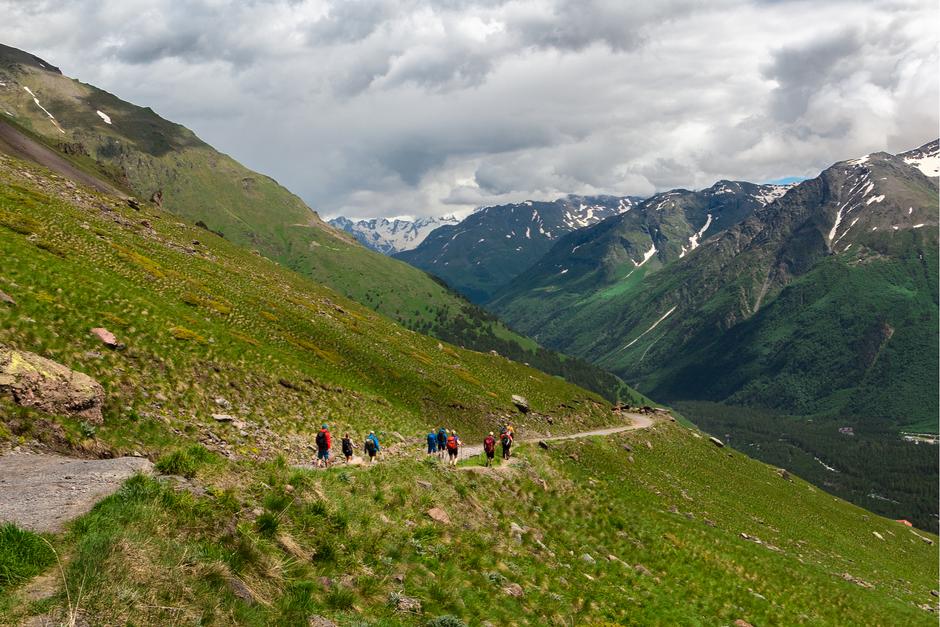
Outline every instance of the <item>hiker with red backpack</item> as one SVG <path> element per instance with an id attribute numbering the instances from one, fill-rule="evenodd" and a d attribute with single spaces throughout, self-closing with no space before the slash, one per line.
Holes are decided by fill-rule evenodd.
<path id="1" fill-rule="evenodd" d="M 488 436 L 484 439 L 483 446 L 485 457 L 485 467 L 491 467 L 494 458 L 496 441 L 493 432 L 490 432 Z"/>
<path id="2" fill-rule="evenodd" d="M 500 440 L 501 445 L 502 449 L 502 459 L 507 461 L 510 457 L 510 450 L 512 446 L 513 442 L 513 436 L 512 432 L 507 429 L 501 433 Z"/>
<path id="3" fill-rule="evenodd" d="M 446 446 L 449 459 L 449 464 L 452 466 L 456 466 L 459 453 L 459 449 L 461 445 L 460 439 L 455 431 L 450 431 L 446 441 Z"/>
<path id="4" fill-rule="evenodd" d="M 328 425 L 324 423 L 316 436 L 317 458 L 317 467 L 329 467 L 330 463 L 331 435 L 328 429 Z"/>

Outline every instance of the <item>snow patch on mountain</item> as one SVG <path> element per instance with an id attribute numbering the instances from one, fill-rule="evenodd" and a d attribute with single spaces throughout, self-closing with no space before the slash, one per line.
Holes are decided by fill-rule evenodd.
<path id="1" fill-rule="evenodd" d="M 442 226 L 459 224 L 460 220 L 453 216 L 420 218 L 413 220 L 400 218 L 380 218 L 352 220 L 341 216 L 328 221 L 332 226 L 351 234 L 364 245 L 374 250 L 388 255 L 416 248 L 434 230 Z M 452 239 L 457 238 L 457 233 Z"/>
<path id="2" fill-rule="evenodd" d="M 699 246 L 700 239 L 711 225 L 712 221 L 712 214 L 708 213 L 706 222 L 703 227 L 689 238 L 689 246 L 687 249 L 684 245 L 679 256 L 680 258 L 684 257 L 687 253 L 692 251 Z"/>
<path id="3" fill-rule="evenodd" d="M 55 127 L 60 133 L 65 134 L 65 131 L 61 127 L 53 115 L 46 109 L 45 109 L 36 96 L 28 86 L 23 86 L 24 90 L 31 96 L 34 102 L 49 118 L 52 123 Z"/>

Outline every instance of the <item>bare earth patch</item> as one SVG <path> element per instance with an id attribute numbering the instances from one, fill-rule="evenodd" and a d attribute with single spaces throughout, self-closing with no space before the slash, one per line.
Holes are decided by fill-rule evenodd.
<path id="1" fill-rule="evenodd" d="M 135 474 L 152 472 L 152 463 L 145 458 L 125 457 L 113 459 L 91 460 L 77 459 L 56 455 L 16 452 L 0 457 L 0 522 L 12 522 L 25 529 L 37 532 L 57 532 L 68 521 L 90 511 L 96 502 L 118 490 L 122 483 Z"/>

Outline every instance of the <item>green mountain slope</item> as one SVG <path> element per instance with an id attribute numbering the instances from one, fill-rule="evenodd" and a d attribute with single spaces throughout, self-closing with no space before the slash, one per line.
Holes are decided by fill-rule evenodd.
<path id="1" fill-rule="evenodd" d="M 96 427 L 0 401 L 0 447 L 20 446 L 102 456 L 140 451 L 166 472 L 186 474 L 190 481 L 136 477 L 61 533 L 47 536 L 64 562 L 61 576 L 50 551 L 36 536 L 2 528 L 0 549 L 0 621 L 67 621 L 70 612 L 87 623 L 298 625 L 320 615 L 341 624 L 472 625 L 484 619 L 500 624 L 707 623 L 746 620 L 752 624 L 933 624 L 937 538 L 870 514 L 740 454 L 717 448 L 699 433 L 669 422 L 616 437 L 520 446 L 514 463 L 494 470 L 479 469 L 475 459 L 450 472 L 420 451 L 422 435 L 431 424 L 455 426 L 469 443 L 509 418 L 523 435 L 573 431 L 621 421 L 595 395 L 500 357 L 454 348 L 402 328 L 347 298 L 156 208 L 131 209 L 126 203 L 21 161 L 0 155 L 0 288 L 15 303 L 0 302 L 0 344 L 33 351 L 96 377 L 107 391 L 103 424 Z M 311 437 L 322 420 L 357 437 L 375 428 L 389 451 L 378 465 L 318 471 L 296 467 L 309 462 Z M 106 325 L 127 348 L 106 350 L 88 329 Z M 26 583 L 8 568 L 26 560 L 43 581 Z M 533 411 L 523 417 L 510 401 L 511 393 L 526 395 Z M 224 404 L 241 424 L 216 422 L 211 416 Z M 406 599 L 421 602 L 420 612 L 398 610 Z M 436 506 L 450 522 L 434 522 L 426 513 Z"/>
<path id="2" fill-rule="evenodd" d="M 572 231 L 592 225 L 606 218 L 631 209 L 640 200 L 634 197 L 592 196 L 587 197 L 570 195 L 551 202 L 527 201 L 520 203 L 480 208 L 456 225 L 445 225 L 434 230 L 415 249 L 399 252 L 393 256 L 443 279 L 447 284 L 474 302 L 485 302 L 499 289 L 540 259 L 559 238 Z"/>
<path id="3" fill-rule="evenodd" d="M 564 346 L 579 355 L 599 337 L 603 336 L 620 301 L 628 300 L 630 292 L 642 283 L 643 277 L 688 254 L 707 238 L 730 227 L 781 195 L 787 189 L 781 186 L 722 181 L 709 188 L 697 191 L 677 190 L 658 194 L 640 203 L 636 208 L 565 236 L 533 266 L 497 293 L 487 307 L 551 346 Z"/>
<path id="4" fill-rule="evenodd" d="M 167 121 L 148 108 L 135 106 L 103 91 L 62 75 L 56 68 L 24 52 L 0 44 L 0 127 L 6 122 L 53 149 L 73 165 L 140 198 L 155 200 L 162 208 L 192 221 L 197 221 L 235 243 L 250 248 L 413 329 L 481 351 L 494 350 L 507 357 L 577 380 L 613 400 L 637 398 L 627 386 L 595 366 L 548 351 L 514 332 L 420 270 L 364 248 L 351 237 L 332 228 L 298 198 L 269 177 L 251 171 L 205 143 L 183 126 Z"/>
<path id="5" fill-rule="evenodd" d="M 816 480 L 854 501 L 874 506 L 872 493 L 892 503 L 891 513 L 916 519 L 920 525 L 936 529 L 935 473 L 910 475 L 905 469 L 911 445 L 899 439 L 899 430 L 936 432 L 938 409 L 937 177 L 926 176 L 913 156 L 881 153 L 837 164 L 707 241 L 693 252 L 646 276 L 602 280 L 597 272 L 585 274 L 585 286 L 548 283 L 494 302 L 496 310 L 518 328 L 535 332 L 548 345 L 587 358 L 614 371 L 646 393 L 672 401 L 710 401 L 769 410 L 778 417 L 776 430 L 756 429 L 731 409 L 723 420 L 714 409 L 687 416 L 722 433 L 735 434 L 758 455 L 791 438 L 795 441 L 787 456 L 819 456 L 842 474 L 817 469 Z M 808 441 L 806 420 L 823 421 L 833 435 L 841 427 L 852 427 L 883 454 L 882 458 L 855 454 L 844 436 Z M 936 160 L 936 142 L 914 152 Z M 842 475 L 867 475 L 865 487 Z M 936 457 L 933 449 L 910 454 L 922 458 Z"/>

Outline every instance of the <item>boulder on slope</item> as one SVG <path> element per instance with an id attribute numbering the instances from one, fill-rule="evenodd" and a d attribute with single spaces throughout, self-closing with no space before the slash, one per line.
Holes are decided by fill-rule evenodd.
<path id="1" fill-rule="evenodd" d="M 61 364 L 33 353 L 0 346 L 0 392 L 9 395 L 17 404 L 27 407 L 34 407 L 48 413 L 72 416 L 81 418 L 93 424 L 103 423 L 102 410 L 104 390 L 100 384 L 88 375 L 72 370 Z"/>

